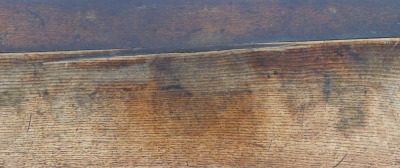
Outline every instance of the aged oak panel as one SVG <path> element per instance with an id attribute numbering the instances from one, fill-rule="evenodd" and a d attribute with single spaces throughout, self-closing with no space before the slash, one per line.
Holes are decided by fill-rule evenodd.
<path id="1" fill-rule="evenodd" d="M 0 54 L 0 167 L 130 167 L 134 166 L 157 167 L 163 166 L 174 167 L 179 166 L 270 167 L 365 167 L 400 166 L 400 68 L 400 38 L 375 39 L 261 44 L 257 47 L 187 53 L 135 54 L 134 50 L 119 50 L 19 53 Z"/>

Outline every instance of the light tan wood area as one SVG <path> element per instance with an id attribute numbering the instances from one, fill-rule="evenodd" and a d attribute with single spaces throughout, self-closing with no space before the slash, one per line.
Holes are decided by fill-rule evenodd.
<path id="1" fill-rule="evenodd" d="M 184 167 L 188 166 L 259 167 L 400 167 L 400 38 L 381 39 L 307 42 L 268 44 L 263 47 L 189 53 L 174 53 L 139 55 L 121 55 L 122 50 L 0 54 L 0 167 Z"/>

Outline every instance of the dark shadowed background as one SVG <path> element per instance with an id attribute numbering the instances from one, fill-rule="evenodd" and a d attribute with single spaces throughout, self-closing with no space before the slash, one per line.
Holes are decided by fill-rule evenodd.
<path id="1" fill-rule="evenodd" d="M 183 49 L 212 46 L 262 42 L 291 41 L 340 39 L 386 37 L 400 37 L 400 0 L 394 0 L 267 0 L 205 0 L 201 1 L 195 0 L 88 0 L 84 1 L 62 0 L 2 0 L 0 4 L 0 52 L 48 51 L 94 49 L 125 48 L 144 48 L 152 50 L 171 49 Z"/>

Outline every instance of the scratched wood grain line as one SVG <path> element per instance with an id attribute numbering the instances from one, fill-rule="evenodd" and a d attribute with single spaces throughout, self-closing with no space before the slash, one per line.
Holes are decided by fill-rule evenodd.
<path id="1" fill-rule="evenodd" d="M 123 50 L 20 53 L 0 54 L 0 167 L 192 167 L 369 167 L 395 167 L 400 166 L 400 61 L 400 38 L 383 39 L 372 39 L 284 43 L 262 47 L 188 53 L 167 53 L 143 55 L 122 55 Z"/>

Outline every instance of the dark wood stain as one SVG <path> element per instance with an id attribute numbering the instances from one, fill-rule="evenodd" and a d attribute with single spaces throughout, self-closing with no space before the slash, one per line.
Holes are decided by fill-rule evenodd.
<path id="1" fill-rule="evenodd" d="M 354 104 L 348 104 L 344 105 L 344 107 L 339 109 L 339 115 L 341 115 L 341 118 L 337 126 L 337 129 L 342 132 L 346 133 L 350 133 L 347 131 L 351 130 L 353 131 L 354 129 L 363 128 L 361 127 L 365 126 L 366 114 L 364 111 L 364 108 L 359 104 L 361 103 L 356 103 Z"/>
<path id="2" fill-rule="evenodd" d="M 326 75 L 324 77 L 323 92 L 322 90 L 323 94 L 323 97 L 325 101 L 328 101 L 330 97 L 332 87 L 331 78 L 330 76 Z"/>

